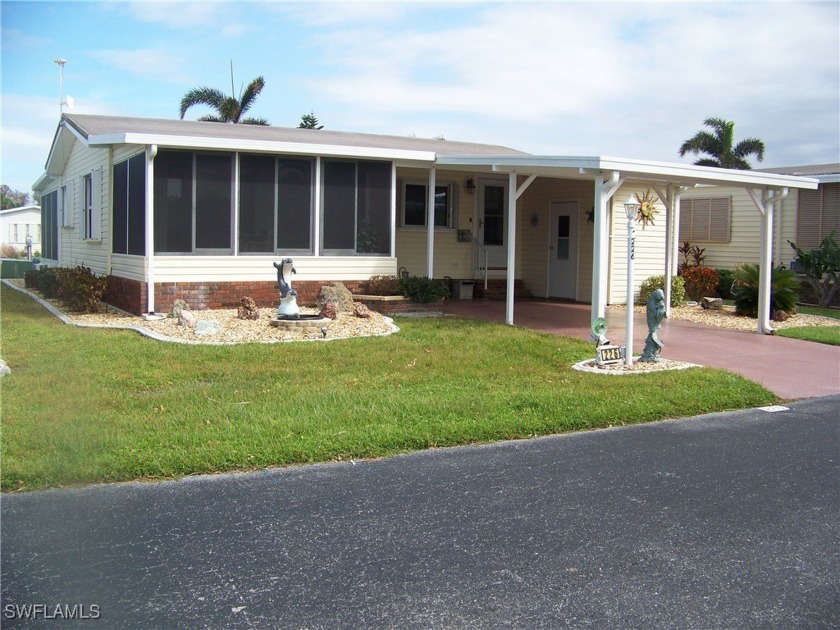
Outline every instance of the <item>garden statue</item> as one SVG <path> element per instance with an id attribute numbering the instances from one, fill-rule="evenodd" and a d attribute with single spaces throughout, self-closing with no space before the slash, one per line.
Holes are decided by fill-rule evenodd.
<path id="1" fill-rule="evenodd" d="M 291 274 L 296 274 L 292 258 L 284 258 L 279 265 L 276 261 L 273 266 L 277 269 L 278 285 L 281 299 L 278 310 L 278 317 L 281 319 L 300 319 L 300 312 L 296 298 L 298 294 L 292 287 Z"/>
<path id="2" fill-rule="evenodd" d="M 665 298 L 663 289 L 656 289 L 650 296 L 647 303 L 647 309 L 646 314 L 649 333 L 647 337 L 643 353 L 639 360 L 642 362 L 657 363 L 663 360 L 659 357 L 663 344 L 658 340 L 657 331 L 665 314 Z"/>

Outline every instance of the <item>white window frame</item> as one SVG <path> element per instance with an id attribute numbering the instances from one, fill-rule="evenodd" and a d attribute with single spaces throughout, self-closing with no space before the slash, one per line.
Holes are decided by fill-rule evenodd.
<path id="1" fill-rule="evenodd" d="M 72 213 L 72 191 L 71 182 L 67 182 L 66 184 L 60 187 L 58 197 L 60 221 L 61 227 L 68 228 L 73 228 Z"/>
<path id="2" fill-rule="evenodd" d="M 406 229 L 415 229 L 420 230 L 427 229 L 428 225 L 428 188 L 429 184 L 428 180 L 416 179 L 404 179 L 400 181 L 400 227 Z M 425 219 L 423 225 L 410 224 L 406 224 L 405 212 L 406 208 L 406 190 L 408 185 L 418 186 L 422 186 L 425 191 L 424 213 Z M 444 187 L 447 188 L 447 220 L 446 225 L 435 225 L 435 230 L 453 230 L 457 229 L 457 198 L 458 190 L 456 182 L 452 181 L 443 180 L 441 181 L 436 181 L 435 187 L 440 188 Z"/>
<path id="3" fill-rule="evenodd" d="M 101 201 L 101 169 L 95 169 L 80 178 L 79 204 L 80 208 L 80 221 L 82 228 L 82 239 L 89 241 L 101 241 L 100 211 Z"/>

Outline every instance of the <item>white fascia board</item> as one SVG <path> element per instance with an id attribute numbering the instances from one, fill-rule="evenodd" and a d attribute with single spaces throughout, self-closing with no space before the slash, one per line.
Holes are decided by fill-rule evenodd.
<path id="1" fill-rule="evenodd" d="M 817 180 L 820 184 L 835 183 L 840 183 L 840 174 L 829 174 L 825 175 L 815 175 L 811 177 Z"/>
<path id="2" fill-rule="evenodd" d="M 411 160 L 429 163 L 434 162 L 435 153 L 429 152 L 382 148 L 360 147 L 304 143 L 264 141 L 193 136 L 167 136 L 155 134 L 120 133 L 92 136 L 88 141 L 90 145 L 116 145 L 121 144 L 154 145 L 164 148 L 204 149 L 303 155 L 396 160 Z"/>
<path id="3" fill-rule="evenodd" d="M 701 184 L 764 188 L 793 188 L 816 189 L 818 184 L 817 179 L 794 176 L 670 163 L 654 162 L 621 158 L 584 156 L 442 156 L 437 159 L 438 165 L 490 166 L 497 172 L 517 171 L 523 174 L 530 174 L 563 176 L 563 169 L 573 170 L 577 169 L 579 174 L 590 178 L 603 171 L 616 171 L 633 181 L 658 181 L 690 185 Z"/>
<path id="4" fill-rule="evenodd" d="M 34 183 L 32 186 L 32 191 L 39 192 L 43 190 L 48 186 L 52 179 L 52 176 L 48 172 L 44 172 Z"/>

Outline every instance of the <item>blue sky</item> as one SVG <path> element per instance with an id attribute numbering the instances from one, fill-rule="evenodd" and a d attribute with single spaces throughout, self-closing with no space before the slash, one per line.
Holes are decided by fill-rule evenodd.
<path id="1" fill-rule="evenodd" d="M 177 118 L 180 99 L 193 86 L 212 86 L 230 92 L 230 63 L 232 59 L 236 89 L 261 74 L 267 84 L 251 113 L 279 126 L 294 126 L 311 110 L 328 129 L 432 137 L 500 144 L 535 153 L 555 155 L 603 155 L 678 162 L 677 148 L 712 116 L 736 121 L 736 139 L 760 137 L 768 147 L 764 167 L 840 161 L 840 2 L 615 2 L 472 2 L 302 3 L 270 2 L 46 2 L 0 1 L 2 44 L 2 183 L 26 191 L 42 172 L 59 114 L 58 68 L 52 59 L 65 57 L 64 86 L 76 113 Z M 194 107 L 186 116 L 193 119 L 208 111 Z"/>

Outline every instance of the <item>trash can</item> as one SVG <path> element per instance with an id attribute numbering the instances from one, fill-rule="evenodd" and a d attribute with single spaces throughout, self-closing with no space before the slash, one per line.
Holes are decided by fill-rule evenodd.
<path id="1" fill-rule="evenodd" d="M 468 299 L 473 299 L 473 295 L 475 282 L 474 280 L 461 280 L 459 283 L 459 287 L 458 298 L 463 300 Z"/>

